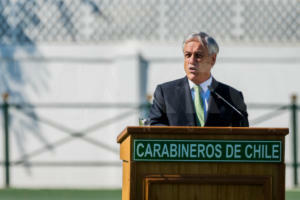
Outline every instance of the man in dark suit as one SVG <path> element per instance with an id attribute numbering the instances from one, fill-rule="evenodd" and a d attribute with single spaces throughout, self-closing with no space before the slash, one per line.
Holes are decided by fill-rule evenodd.
<path id="1" fill-rule="evenodd" d="M 186 76 L 183 78 L 158 85 L 155 91 L 154 96 L 153 104 L 150 110 L 150 125 L 173 126 L 245 126 L 249 126 L 246 106 L 241 92 L 233 88 L 214 79 L 211 74 L 211 70 L 215 63 L 219 48 L 215 40 L 204 32 L 190 34 L 183 42 L 184 64 L 184 68 Z"/>

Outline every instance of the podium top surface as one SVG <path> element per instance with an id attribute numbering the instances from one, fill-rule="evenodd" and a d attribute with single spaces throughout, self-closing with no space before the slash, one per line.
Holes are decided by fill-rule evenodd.
<path id="1" fill-rule="evenodd" d="M 147 134 L 145 135 L 152 134 L 163 134 L 161 133 L 183 134 L 187 135 L 192 134 L 204 134 L 225 135 L 223 134 L 230 135 L 268 135 L 273 134 L 271 135 L 286 136 L 289 132 L 289 128 L 274 128 L 242 127 L 203 127 L 181 126 L 128 126 L 119 134 L 117 138 L 117 142 L 120 143 L 127 137 L 131 134 Z"/>

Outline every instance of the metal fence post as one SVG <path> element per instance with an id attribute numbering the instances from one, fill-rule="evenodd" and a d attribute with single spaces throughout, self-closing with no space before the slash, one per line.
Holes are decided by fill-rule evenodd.
<path id="1" fill-rule="evenodd" d="M 292 117 L 292 131 L 293 149 L 293 159 L 294 177 L 294 185 L 297 186 L 298 186 L 298 175 L 297 170 L 298 166 L 297 143 L 297 95 L 292 95 L 292 103 L 291 107 Z"/>
<path id="2" fill-rule="evenodd" d="M 143 122 L 139 124 L 141 124 L 145 125 L 148 124 L 149 110 L 149 102 L 147 98 L 147 88 L 148 70 L 149 63 L 139 52 L 137 56 L 138 61 L 139 79 L 139 99 L 140 107 L 139 105 L 140 118 Z"/>
<path id="3" fill-rule="evenodd" d="M 10 168 L 9 149 L 9 105 L 7 99 L 8 101 L 8 94 L 6 93 L 2 95 L 4 103 L 3 106 L 3 114 L 4 132 L 4 152 L 5 176 L 5 187 L 8 188 L 10 187 Z"/>

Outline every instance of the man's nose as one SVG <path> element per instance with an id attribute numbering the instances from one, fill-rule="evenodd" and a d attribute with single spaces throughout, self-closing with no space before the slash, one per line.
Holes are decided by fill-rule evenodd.
<path id="1" fill-rule="evenodd" d="M 189 59 L 189 64 L 195 64 L 195 56 L 193 55 L 191 55 Z"/>

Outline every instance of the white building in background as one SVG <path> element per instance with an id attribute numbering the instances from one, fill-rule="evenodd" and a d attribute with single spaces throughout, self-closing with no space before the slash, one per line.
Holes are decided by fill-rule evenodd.
<path id="1" fill-rule="evenodd" d="M 205 31 L 215 36 L 220 45 L 220 52 L 213 70 L 213 76 L 218 80 L 233 86 L 243 92 L 246 103 L 289 104 L 291 94 L 300 94 L 299 68 L 300 58 L 299 31 L 295 22 L 297 5 L 297 0 L 275 1 L 268 0 L 262 1 L 201 1 L 195 4 L 190 1 L 179 1 L 175 4 L 170 0 L 160 2 L 154 1 L 131 1 L 125 2 L 120 0 L 106 1 L 45 1 L 18 1 L 0 6 L 1 29 L 0 38 L 0 93 L 9 92 L 11 103 L 29 103 L 35 105 L 34 109 L 29 108 L 19 109 L 11 107 L 10 139 L 11 161 L 14 163 L 11 168 L 11 187 L 58 188 L 120 188 L 122 176 L 121 163 L 119 159 L 119 146 L 116 142 L 116 137 L 126 126 L 137 125 L 141 113 L 137 106 L 146 102 L 147 95 L 152 95 L 157 84 L 184 76 L 181 42 L 185 34 L 194 31 Z M 272 118 L 261 123 L 256 119 L 273 111 L 272 109 L 254 109 L 248 108 L 250 125 L 264 127 L 290 127 L 290 111 L 279 112 Z M 290 134 L 286 139 L 286 162 L 292 163 L 292 139 Z M 293 177 L 292 168 L 288 166 L 286 183 L 287 187 L 293 187 Z M 2 160 L 0 179 L 4 180 L 3 158 Z M 3 148 L 0 148 L 0 155 L 4 155 Z M 4 137 L 0 137 L 1 145 Z"/>

